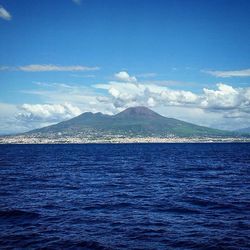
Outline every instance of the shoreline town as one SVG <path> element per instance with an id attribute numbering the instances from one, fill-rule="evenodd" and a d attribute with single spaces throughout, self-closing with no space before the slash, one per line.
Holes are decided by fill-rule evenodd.
<path id="1" fill-rule="evenodd" d="M 157 137 L 122 137 L 124 138 L 118 137 L 102 137 L 100 138 L 96 137 L 90 138 L 66 136 L 64 137 L 39 137 L 18 135 L 16 136 L 4 136 L 0 137 L 0 144 L 94 144 L 103 143 L 112 144 L 135 143 L 250 143 L 250 137 L 167 137 L 163 138 Z"/>

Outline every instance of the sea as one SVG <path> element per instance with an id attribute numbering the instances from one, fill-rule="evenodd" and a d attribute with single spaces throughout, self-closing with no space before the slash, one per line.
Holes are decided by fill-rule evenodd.
<path id="1" fill-rule="evenodd" d="M 245 250 L 250 249 L 250 143 L 206 143 L 176 144 L 119 144 L 29 145 L 0 145 L 0 249 L 165 249 L 236 249 Z"/>

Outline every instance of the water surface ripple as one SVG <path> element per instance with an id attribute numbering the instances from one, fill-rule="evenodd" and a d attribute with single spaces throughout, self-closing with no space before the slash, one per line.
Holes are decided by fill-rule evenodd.
<path id="1" fill-rule="evenodd" d="M 0 145 L 0 249 L 6 249 L 230 249 L 250 249 L 250 144 L 125 144 L 123 145 Z"/>

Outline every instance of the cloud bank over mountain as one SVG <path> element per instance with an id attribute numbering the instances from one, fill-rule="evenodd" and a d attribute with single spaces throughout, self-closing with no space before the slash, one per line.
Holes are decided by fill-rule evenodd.
<path id="1" fill-rule="evenodd" d="M 59 122 L 73 117 L 87 111 L 100 112 L 111 114 L 117 113 L 128 107 L 141 106 L 149 107 L 166 116 L 184 120 L 202 125 L 225 129 L 234 129 L 237 124 L 243 127 L 248 125 L 250 121 L 250 87 L 240 88 L 236 88 L 224 83 L 218 83 L 215 89 L 204 88 L 198 93 L 191 91 L 176 89 L 154 83 L 141 81 L 134 76 L 125 71 L 114 73 L 113 79 L 105 83 L 99 84 L 95 84 L 90 87 L 85 87 L 81 85 L 75 85 L 68 83 L 35 83 L 40 89 L 28 90 L 22 90 L 28 95 L 36 96 L 43 99 L 45 103 L 38 103 L 32 104 L 26 103 L 19 105 L 13 105 L 14 113 L 11 119 L 15 121 L 20 130 L 27 130 Z"/>
<path id="2" fill-rule="evenodd" d="M 242 88 L 235 88 L 229 85 L 221 83 L 216 84 L 217 89 L 213 89 L 203 88 L 202 92 L 198 94 L 191 91 L 181 90 L 177 90 L 154 84 L 145 84 L 142 82 L 132 82 L 129 80 L 125 81 L 111 81 L 107 84 L 96 84 L 94 88 L 107 90 L 109 97 L 105 102 L 110 102 L 117 108 L 121 108 L 140 105 L 152 107 L 163 106 L 180 106 L 192 108 L 199 108 L 211 112 L 222 112 L 225 114 L 232 112 L 244 113 L 248 114 L 250 109 L 250 87 Z M 127 75 L 127 79 L 131 79 L 131 76 Z"/>

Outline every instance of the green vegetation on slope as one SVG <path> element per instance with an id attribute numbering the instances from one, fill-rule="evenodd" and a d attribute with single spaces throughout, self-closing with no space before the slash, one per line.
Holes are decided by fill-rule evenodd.
<path id="1" fill-rule="evenodd" d="M 58 124 L 35 130 L 28 132 L 30 134 L 37 134 L 42 135 L 47 133 L 49 134 L 76 135 L 78 134 L 98 136 L 102 137 L 108 135 L 132 137 L 166 137 L 173 136 L 184 137 L 207 136 L 228 136 L 233 134 L 231 132 L 214 129 L 196 125 L 171 118 L 164 117 L 145 107 L 137 107 L 133 108 L 129 108 L 116 115 L 111 116 L 100 113 L 95 114 L 88 112 L 80 115 L 72 119 L 58 123 Z"/>

